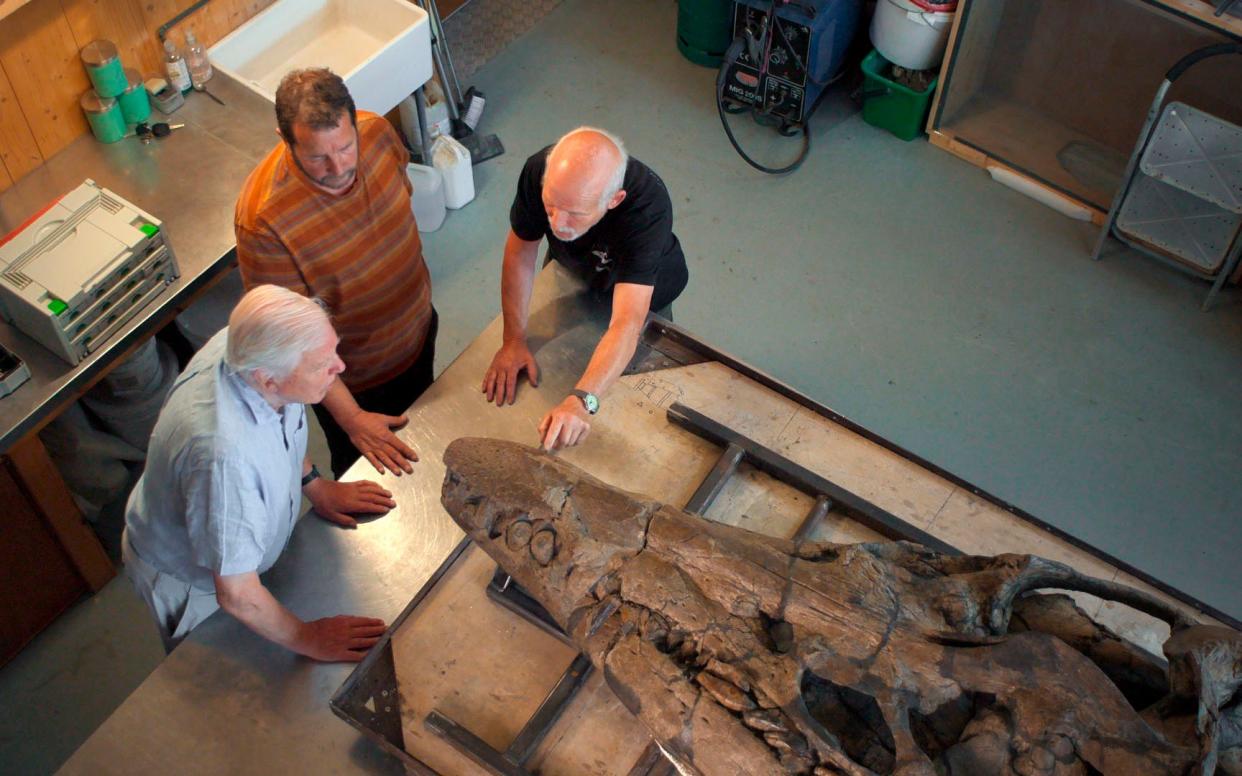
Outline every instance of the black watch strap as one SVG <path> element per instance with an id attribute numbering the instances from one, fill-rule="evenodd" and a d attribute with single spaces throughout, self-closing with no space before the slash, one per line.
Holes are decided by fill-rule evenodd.
<path id="1" fill-rule="evenodd" d="M 303 488 L 308 485 L 313 481 L 321 477 L 321 474 L 314 463 L 312 465 L 311 470 L 301 478 L 301 484 Z"/>

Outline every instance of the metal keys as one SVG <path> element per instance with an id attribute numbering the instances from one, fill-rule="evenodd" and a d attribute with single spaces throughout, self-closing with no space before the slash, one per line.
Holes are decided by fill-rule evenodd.
<path id="1" fill-rule="evenodd" d="M 140 123 L 135 126 L 134 133 L 145 144 L 149 143 L 153 137 L 160 138 L 167 136 L 174 130 L 184 127 L 184 124 L 169 124 L 165 122 L 158 122 L 151 125 L 144 123 Z"/>

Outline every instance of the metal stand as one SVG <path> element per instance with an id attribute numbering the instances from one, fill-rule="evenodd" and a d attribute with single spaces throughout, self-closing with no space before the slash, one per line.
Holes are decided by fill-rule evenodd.
<path id="1" fill-rule="evenodd" d="M 1170 68 L 1157 91 L 1091 257 L 1098 260 L 1110 234 L 1139 251 L 1179 268 L 1214 281 L 1201 306 L 1207 311 L 1242 257 L 1242 175 L 1232 160 L 1242 151 L 1238 127 L 1176 101 L 1164 106 L 1170 86 L 1193 65 L 1209 57 L 1242 53 L 1242 44 L 1232 43 L 1204 47 L 1185 56 Z"/>
<path id="2" fill-rule="evenodd" d="M 419 6 L 427 12 L 430 26 L 433 63 L 445 93 L 453 134 L 470 152 L 473 165 L 504 153 L 504 146 L 496 135 L 480 136 L 462 121 L 463 97 L 440 15 L 435 0 L 417 0 Z M 425 116 L 425 99 L 421 87 L 415 92 L 422 144 L 422 162 L 430 165 L 429 146 Z"/>

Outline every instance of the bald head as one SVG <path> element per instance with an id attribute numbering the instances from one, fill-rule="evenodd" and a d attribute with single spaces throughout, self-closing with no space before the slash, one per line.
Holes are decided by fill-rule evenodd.
<path id="1" fill-rule="evenodd" d="M 623 187 L 628 155 L 620 139 L 603 130 L 590 127 L 580 127 L 564 135 L 547 155 L 542 192 L 551 227 L 558 238 L 567 241 L 574 240 L 597 223 L 607 211 L 619 205 L 626 195 Z"/>

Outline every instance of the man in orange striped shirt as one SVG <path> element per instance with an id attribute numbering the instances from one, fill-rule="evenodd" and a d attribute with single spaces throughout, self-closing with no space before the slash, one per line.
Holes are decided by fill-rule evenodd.
<path id="1" fill-rule="evenodd" d="M 405 173 L 410 157 L 392 127 L 381 116 L 357 110 L 342 79 L 324 68 L 287 73 L 276 92 L 276 115 L 281 141 L 247 178 L 236 207 L 235 224 L 240 268 L 246 288 L 270 282 L 325 301 L 340 339 L 339 351 L 346 367 L 316 410 L 332 452 L 332 470 L 339 476 L 362 453 L 378 471 L 410 472 L 418 454 L 394 434 L 408 419 L 401 413 L 431 384 L 437 318 L 432 306 L 430 280 L 410 203 L 411 185 Z"/>

